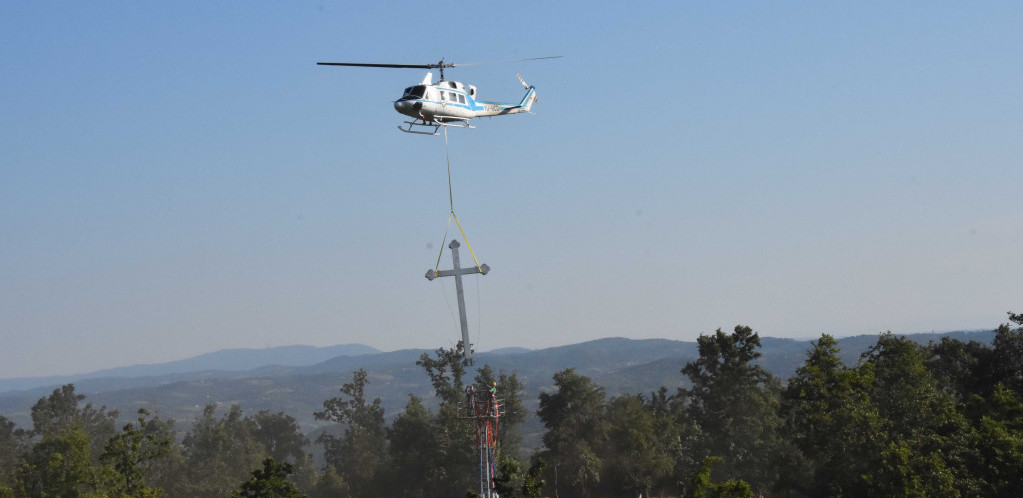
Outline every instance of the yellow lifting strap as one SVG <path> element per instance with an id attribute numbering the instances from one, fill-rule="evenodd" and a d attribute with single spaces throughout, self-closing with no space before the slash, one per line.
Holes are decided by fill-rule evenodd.
<path id="1" fill-rule="evenodd" d="M 442 241 L 434 271 L 435 276 L 439 268 L 440 259 L 442 257 L 451 220 L 454 219 L 457 225 L 476 266 L 480 273 L 483 273 L 477 258 L 474 252 L 461 224 L 457 217 L 453 208 L 453 194 L 450 163 L 450 155 L 448 147 L 447 126 L 444 131 L 449 193 L 449 200 L 450 212 L 445 231 L 444 237 Z"/>

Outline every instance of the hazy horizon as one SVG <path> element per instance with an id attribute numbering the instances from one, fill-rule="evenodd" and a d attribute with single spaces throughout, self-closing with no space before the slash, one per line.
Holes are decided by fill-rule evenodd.
<path id="1" fill-rule="evenodd" d="M 236 351 L 254 351 L 295 347 L 305 347 L 321 349 L 326 349 L 342 346 L 365 346 L 377 350 L 378 353 L 365 353 L 369 354 L 382 354 L 405 350 L 432 350 L 442 347 L 454 347 L 454 345 L 420 348 L 412 347 L 383 350 L 368 344 L 358 343 L 345 343 L 320 346 L 305 344 L 286 344 L 273 346 L 224 348 L 159 362 L 121 364 L 102 367 L 98 369 L 81 372 L 58 373 L 18 377 L 0 377 L 1 380 L 86 376 L 111 370 L 125 368 L 155 366 L 185 361 L 218 353 Z M 523 346 L 505 346 L 475 351 L 477 354 L 488 353 L 504 349 L 524 349 L 532 351 L 575 345 L 599 340 L 622 338 L 633 340 L 666 340 L 695 343 L 697 339 L 676 339 L 665 337 L 638 337 L 608 336 L 606 337 L 592 338 L 577 342 L 567 343 L 535 348 L 531 348 Z M 991 332 L 996 327 L 988 328 L 937 330 L 909 332 L 881 331 L 874 333 L 858 333 L 843 335 L 832 335 L 838 340 L 854 337 L 878 335 L 887 332 L 909 336 L 927 334 L 974 333 Z M 814 341 L 820 338 L 820 334 L 809 337 L 778 337 L 759 335 L 763 339 L 785 339 L 797 341 Z M 730 331 L 733 327 L 722 327 L 722 330 Z"/>

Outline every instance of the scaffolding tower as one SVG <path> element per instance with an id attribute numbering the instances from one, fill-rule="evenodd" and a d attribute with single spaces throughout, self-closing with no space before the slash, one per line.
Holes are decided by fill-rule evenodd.
<path id="1" fill-rule="evenodd" d="M 496 382 L 487 392 L 479 392 L 474 384 L 466 388 L 467 412 L 467 417 L 475 421 L 476 431 L 476 442 L 479 464 L 479 493 L 482 498 L 499 498 L 495 490 L 496 466 L 496 443 L 498 423 L 504 407 L 502 401 L 497 398 Z"/>

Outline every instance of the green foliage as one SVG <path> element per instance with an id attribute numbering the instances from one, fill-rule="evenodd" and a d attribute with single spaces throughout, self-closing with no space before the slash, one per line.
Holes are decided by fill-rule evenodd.
<path id="1" fill-rule="evenodd" d="M 306 455 L 305 448 L 309 441 L 303 434 L 295 418 L 282 412 L 273 413 L 268 410 L 261 410 L 251 417 L 254 424 L 254 436 L 266 449 L 269 456 L 278 462 L 287 462 L 297 465 L 303 462 Z"/>
<path id="2" fill-rule="evenodd" d="M 184 492 L 190 497 L 221 497 L 228 494 L 256 468 L 264 457 L 265 450 L 255 438 L 253 421 L 243 418 L 241 408 L 237 405 L 232 405 L 226 414 L 218 420 L 215 415 L 216 405 L 206 405 L 201 417 L 196 420 L 191 430 L 183 440 L 184 455 L 186 459 L 186 471 L 189 477 L 183 484 Z"/>
<path id="3" fill-rule="evenodd" d="M 718 485 L 713 485 L 709 492 L 710 498 L 755 498 L 755 495 L 750 485 L 744 481 L 732 479 Z"/>
<path id="4" fill-rule="evenodd" d="M 546 463 L 542 457 L 537 457 L 535 461 L 527 471 L 522 483 L 521 490 L 523 498 L 537 498 L 541 496 L 543 489 L 546 485 L 546 481 L 542 477 L 546 468 Z"/>
<path id="5" fill-rule="evenodd" d="M 98 460 L 106 441 L 115 433 L 114 422 L 117 415 L 116 411 L 107 412 L 105 406 L 97 409 L 90 404 L 78 407 L 85 396 L 75 393 L 74 385 L 68 384 L 53 391 L 50 396 L 40 398 L 31 408 L 33 427 L 32 435 L 38 440 L 33 444 L 29 443 L 28 433 L 12 430 L 7 438 L 9 444 L 13 443 L 21 454 L 20 463 L 17 470 L 17 483 L 11 487 L 29 496 L 84 496 L 88 492 L 98 492 L 104 481 Z M 2 473 L 11 476 L 11 468 Z"/>
<path id="6" fill-rule="evenodd" d="M 334 397 L 323 402 L 324 411 L 313 414 L 318 419 L 346 425 L 342 438 L 324 432 L 317 441 L 324 445 L 326 462 L 335 468 L 348 484 L 355 496 L 369 496 L 376 485 L 377 476 L 383 477 L 381 470 L 386 463 L 386 427 L 384 421 L 384 410 L 378 397 L 368 404 L 365 395 L 365 387 L 369 381 L 366 370 L 360 369 L 353 373 L 353 382 L 344 384 L 340 390 L 344 397 Z"/>
<path id="7" fill-rule="evenodd" d="M 752 498 L 756 496 L 749 484 L 741 480 L 731 479 L 722 483 L 714 483 L 711 476 L 714 466 L 721 463 L 725 460 L 720 457 L 705 457 L 694 472 L 687 480 L 686 492 L 682 495 L 686 498 Z"/>
<path id="8" fill-rule="evenodd" d="M 434 415 L 427 410 L 418 397 L 411 395 L 404 412 L 396 417 L 387 431 L 390 457 L 394 474 L 403 477 L 391 483 L 391 494 L 396 496 L 419 497 L 439 496 L 447 490 L 448 468 L 444 463 L 444 456 L 442 452 L 440 427 Z"/>
<path id="9" fill-rule="evenodd" d="M 31 408 L 31 416 L 33 423 L 33 433 L 41 436 L 68 430 L 71 426 L 80 425 L 85 432 L 90 443 L 90 456 L 92 464 L 97 464 L 107 440 L 117 432 L 115 422 L 118 414 L 116 410 L 107 412 L 105 405 L 97 409 L 89 402 L 83 407 L 79 407 L 79 402 L 85 399 L 84 395 L 76 394 L 74 384 L 67 384 L 53 391 L 50 396 L 42 398 Z"/>
<path id="10" fill-rule="evenodd" d="M 822 334 L 784 388 L 758 365 L 761 340 L 748 326 L 699 338 L 699 356 L 681 370 L 692 383 L 674 391 L 665 386 L 647 395 L 623 395 L 608 399 L 604 388 L 569 367 L 553 375 L 554 388 L 540 395 L 537 416 L 544 425 L 543 448 L 532 456 L 533 465 L 523 473 L 518 426 L 527 416 L 519 378 L 482 366 L 473 381 L 478 390 L 494 389 L 505 404 L 498 431 L 499 466 L 494 488 L 505 498 L 620 496 L 750 497 L 756 494 L 775 496 L 1023 496 L 1023 316 L 1009 313 L 1010 324 L 999 326 L 992 345 L 946 338 L 923 347 L 894 334 L 882 334 L 856 365 L 843 364 L 835 338 Z M 309 496 L 313 498 L 365 496 L 458 496 L 477 486 L 473 423 L 466 419 L 464 368 L 461 346 L 419 358 L 439 402 L 436 408 L 411 394 L 403 412 L 386 425 L 381 400 L 367 400 L 368 373 L 360 369 L 315 416 L 341 426 L 323 439 L 328 465 L 318 474 L 304 448 L 309 443 L 291 415 L 264 410 L 245 417 L 238 405 L 219 415 L 215 405 L 207 405 L 179 445 L 171 422 L 139 410 L 137 419 L 115 430 L 116 412 L 92 407 L 69 383 L 32 405 L 32 430 L 24 430 L 0 415 L 0 497 L 136 497 Z"/>
<path id="11" fill-rule="evenodd" d="M 883 421 L 880 430 L 886 440 L 881 453 L 881 463 L 867 477 L 874 491 L 881 494 L 900 493 L 946 496 L 953 494 L 976 495 L 982 486 L 969 466 L 980 458 L 977 452 L 977 433 L 957 408 L 954 398 L 938 388 L 936 380 L 926 368 L 925 349 L 905 338 L 888 333 L 880 336 L 876 345 L 864 354 L 861 360 L 864 368 L 872 368 L 876 380 L 868 391 Z"/>
<path id="12" fill-rule="evenodd" d="M 251 479 L 242 484 L 239 491 L 234 491 L 231 496 L 235 498 L 251 497 L 256 498 L 305 498 L 305 495 L 301 493 L 293 483 L 288 480 L 288 476 L 294 472 L 294 467 L 288 463 L 279 464 L 271 457 L 267 457 L 263 462 L 263 468 L 254 470 Z"/>
<path id="13" fill-rule="evenodd" d="M 711 336 L 700 336 L 698 340 L 699 358 L 683 367 L 682 373 L 689 377 L 693 387 L 682 392 L 688 404 L 686 414 L 700 429 L 696 445 L 699 456 L 724 456 L 721 472 L 730 479 L 744 476 L 756 489 L 767 490 L 773 488 L 782 472 L 780 466 L 794 459 L 793 450 L 781 436 L 783 422 L 779 414 L 778 385 L 771 375 L 754 362 L 759 356 L 760 338 L 749 326 L 736 326 L 730 335 L 719 329 Z"/>
<path id="14" fill-rule="evenodd" d="M 435 475 L 445 475 L 445 480 L 436 484 L 444 490 L 442 494 L 453 496 L 461 494 L 464 490 L 476 488 L 477 469 L 475 447 L 475 429 L 472 422 L 464 417 L 465 409 L 465 366 L 462 361 L 463 355 L 462 343 L 460 341 L 454 349 L 441 348 L 435 351 L 436 358 L 424 353 L 417 362 L 427 373 L 440 404 L 434 418 L 436 425 L 435 450 L 441 457 L 438 461 L 438 468 L 434 469 Z"/>
<path id="15" fill-rule="evenodd" d="M 1009 312 L 1009 317 L 1011 322 L 1015 324 L 1016 328 L 1008 324 L 1001 325 L 996 331 L 996 335 L 993 341 L 994 354 L 993 355 L 994 369 L 996 373 L 996 380 L 1019 394 L 1023 394 L 1023 314 L 1016 314 Z"/>
<path id="16" fill-rule="evenodd" d="M 155 425 L 145 418 L 150 414 L 146 410 L 139 408 L 138 413 L 137 425 L 128 424 L 123 427 L 122 432 L 109 439 L 100 460 L 112 463 L 120 478 L 116 490 L 119 495 L 129 497 L 156 496 L 156 490 L 145 483 L 145 476 L 156 460 L 169 453 L 172 440 L 167 434 L 156 431 L 147 433 L 147 428 Z"/>
<path id="17" fill-rule="evenodd" d="M 993 392 L 989 405 L 992 410 L 981 418 L 979 425 L 982 458 L 975 467 L 978 474 L 982 477 L 984 495 L 993 496 L 1023 496 L 1023 403 L 1019 394 L 999 383 Z"/>
<path id="18" fill-rule="evenodd" d="M 522 479 L 521 472 L 521 465 L 516 460 L 505 459 L 500 461 L 497 467 L 497 475 L 494 479 L 494 490 L 499 496 L 503 497 L 512 498 L 517 490 L 516 483 L 520 483 Z"/>
<path id="19" fill-rule="evenodd" d="M 351 491 L 348 485 L 342 476 L 340 476 L 332 466 L 327 466 L 310 494 L 310 498 L 333 498 L 349 496 Z"/>
<path id="20" fill-rule="evenodd" d="M 621 495 L 632 496 L 639 494 L 647 497 L 660 476 L 670 474 L 673 464 L 670 451 L 659 436 L 655 415 L 645 404 L 641 396 L 623 396 L 611 400 L 606 407 L 607 440 L 601 452 L 607 469 L 603 478 L 604 489 Z"/>
<path id="21" fill-rule="evenodd" d="M 442 404 L 456 406 L 461 402 L 464 395 L 464 384 L 465 366 L 463 362 L 463 345 L 460 340 L 454 349 L 439 348 L 435 351 L 436 359 L 424 352 L 416 364 L 426 370 L 436 395 L 440 399 Z"/>
<path id="22" fill-rule="evenodd" d="M 586 497 L 596 489 L 604 464 L 595 451 L 603 444 L 607 428 L 603 416 L 605 398 L 604 389 L 596 385 L 587 377 L 575 373 L 574 369 L 569 368 L 556 373 L 553 377 L 557 392 L 540 394 L 538 415 L 547 429 L 543 441 L 547 449 L 545 457 L 553 463 L 555 494 L 561 494 L 562 490 L 556 488 L 565 488 L 567 493 Z"/>
<path id="23" fill-rule="evenodd" d="M 837 356 L 839 352 L 836 341 L 830 335 L 822 335 L 809 353 L 805 363 L 790 380 L 784 395 L 785 400 L 783 410 L 786 418 L 788 435 L 807 459 L 813 470 L 812 483 L 801 484 L 815 496 L 861 496 L 867 493 L 866 473 L 877 466 L 883 443 L 881 428 L 883 421 L 870 397 L 874 379 L 872 366 L 855 369 L 848 369 Z"/>
<path id="24" fill-rule="evenodd" d="M 29 443 L 29 434 L 24 430 L 16 427 L 14 422 L 0 415 L 0 489 L 12 489 L 15 484 L 16 471 L 19 461 L 27 450 Z M 0 497 L 4 496 L 0 492 Z"/>
<path id="25" fill-rule="evenodd" d="M 498 436 L 498 444 L 501 455 L 518 460 L 521 458 L 521 451 L 522 437 L 520 427 L 526 420 L 528 411 L 522 397 L 525 391 L 524 387 L 520 382 L 516 373 L 508 374 L 501 372 L 497 381 L 499 397 L 503 400 L 503 409 Z"/>
<path id="26" fill-rule="evenodd" d="M 72 497 L 84 496 L 90 490 L 95 490 L 98 484 L 96 474 L 91 464 L 91 454 L 88 436 L 80 420 L 60 427 L 49 427 L 42 438 L 26 456 L 18 471 L 19 487 L 28 496 L 49 496 Z"/>

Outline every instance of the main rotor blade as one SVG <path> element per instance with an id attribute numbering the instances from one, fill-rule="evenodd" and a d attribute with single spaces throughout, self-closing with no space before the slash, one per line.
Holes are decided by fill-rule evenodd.
<path id="1" fill-rule="evenodd" d="M 427 69 L 438 68 L 439 64 L 419 64 L 415 65 L 397 64 L 358 63 L 336 62 L 317 62 L 317 65 L 346 66 L 365 67 L 390 68 L 412 68 Z"/>
<path id="2" fill-rule="evenodd" d="M 448 65 L 451 67 L 470 66 L 475 65 L 492 64 L 505 63 L 536 60 L 549 59 L 559 58 L 564 57 L 560 55 L 558 56 L 549 56 L 529 58 L 514 59 L 508 60 L 488 61 L 465 63 L 457 63 Z"/>

